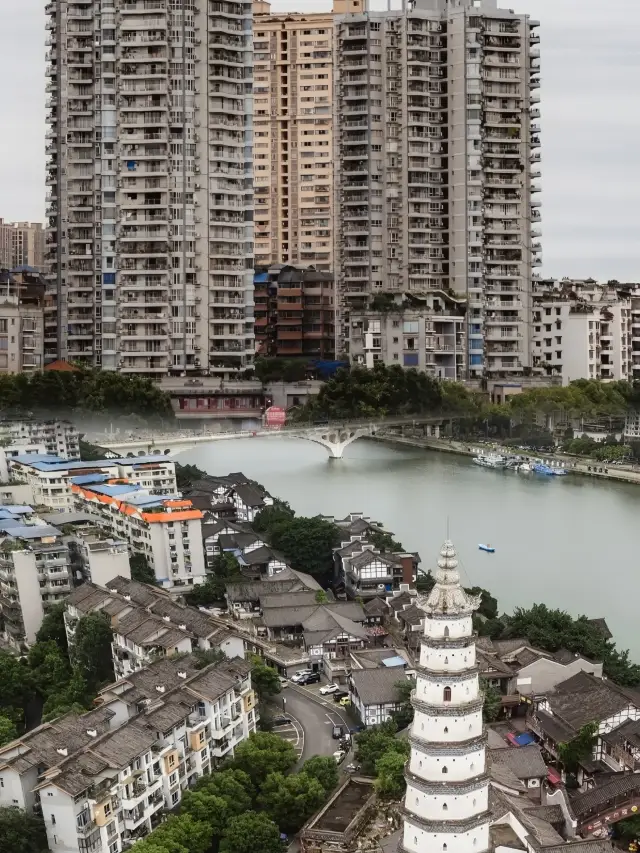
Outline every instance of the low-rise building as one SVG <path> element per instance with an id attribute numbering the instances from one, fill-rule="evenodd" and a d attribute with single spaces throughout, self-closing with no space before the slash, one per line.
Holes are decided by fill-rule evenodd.
<path id="1" fill-rule="evenodd" d="M 128 545 L 126 541 L 109 535 L 100 527 L 76 530 L 70 535 L 64 534 L 69 549 L 70 565 L 75 585 L 88 582 L 104 586 L 117 577 L 131 577 Z"/>
<path id="2" fill-rule="evenodd" d="M 145 667 L 157 658 L 168 658 L 197 650 L 208 651 L 213 649 L 222 652 L 228 657 L 244 657 L 245 646 L 243 639 L 218 620 L 214 620 L 196 608 L 178 604 L 168 593 L 149 585 L 133 581 L 126 577 L 117 577 L 110 580 L 106 588 L 93 583 L 85 583 L 71 594 L 66 601 L 65 622 L 68 639 L 72 642 L 78 620 L 89 613 L 102 612 L 108 616 L 113 632 L 112 650 L 114 669 L 117 676 L 124 677 Z"/>
<path id="3" fill-rule="evenodd" d="M 155 455 L 139 457 L 106 459 L 94 461 L 66 460 L 54 455 L 34 453 L 17 454 L 8 460 L 10 482 L 16 481 L 23 482 L 31 487 L 35 503 L 59 511 L 71 511 L 75 509 L 76 499 L 72 491 L 72 482 L 78 482 L 78 478 L 88 477 L 91 482 L 102 476 L 105 482 L 109 479 L 126 479 L 153 494 L 176 494 L 175 463 L 163 455 Z"/>
<path id="4" fill-rule="evenodd" d="M 397 683 L 407 678 L 405 671 L 406 663 L 402 657 L 393 657 L 387 660 L 387 664 L 374 668 L 352 670 L 348 680 L 351 700 L 365 726 L 378 725 L 391 718 L 393 713 L 399 710 L 402 700 L 402 696 L 398 689 Z"/>
<path id="5" fill-rule="evenodd" d="M 103 689 L 98 698 L 101 707 L 82 715 L 70 714 L 39 727 L 0 749 L 0 805 L 39 810 L 44 820 L 49 848 L 53 853 L 86 853 L 93 850 L 107 850 L 118 853 L 149 833 L 161 821 L 162 813 L 178 806 L 184 791 L 234 753 L 235 746 L 255 731 L 257 716 L 255 695 L 251 686 L 250 667 L 244 660 L 233 659 L 198 670 L 190 656 L 176 661 L 162 660 Z"/>
<path id="6" fill-rule="evenodd" d="M 371 368 L 378 362 L 389 366 L 394 364 L 418 369 L 438 378 L 459 381 L 465 377 L 466 361 L 466 304 L 441 290 L 419 297 L 411 296 L 412 306 L 391 303 L 386 310 L 351 311 L 349 327 L 349 354 L 353 362 Z M 511 356 L 500 354 L 500 364 L 516 360 L 517 355 Z M 479 349 L 482 353 L 482 335 L 478 333 Z M 510 369 L 506 365 L 500 369 Z"/>
<path id="7" fill-rule="evenodd" d="M 488 749 L 487 756 L 489 766 L 493 763 L 502 765 L 510 770 L 529 792 L 539 796 L 543 783 L 547 777 L 548 769 L 543 759 L 540 746 L 536 744 L 530 744 L 521 747 L 505 746 L 500 748 Z"/>
<path id="8" fill-rule="evenodd" d="M 145 556 L 150 567 L 154 572 L 158 584 L 167 589 L 178 590 L 204 582 L 206 571 L 201 527 L 202 513 L 193 507 L 190 501 L 169 495 L 154 495 L 127 479 L 117 478 L 106 479 L 103 475 L 85 475 L 71 479 L 71 490 L 76 498 L 78 509 L 94 516 L 97 523 L 128 542 L 132 550 Z"/>

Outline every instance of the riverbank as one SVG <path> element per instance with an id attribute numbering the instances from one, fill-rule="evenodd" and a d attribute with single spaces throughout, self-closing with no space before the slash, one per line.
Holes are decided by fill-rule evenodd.
<path id="1" fill-rule="evenodd" d="M 555 467 L 563 467 L 568 473 L 600 479 L 617 481 L 640 485 L 640 467 L 613 465 L 584 457 L 577 457 L 560 454 L 547 455 L 530 451 L 524 452 L 512 447 L 508 447 L 495 442 L 463 442 L 442 438 L 425 438 L 421 436 L 411 436 L 387 435 L 382 437 L 376 436 L 367 437 L 367 440 L 394 445 L 401 445 L 411 447 L 418 447 L 428 450 L 465 456 L 474 457 L 480 452 L 491 451 L 524 458 L 534 456 Z"/>

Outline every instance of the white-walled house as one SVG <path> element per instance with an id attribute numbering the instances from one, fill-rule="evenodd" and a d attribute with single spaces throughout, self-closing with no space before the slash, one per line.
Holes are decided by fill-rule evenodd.
<path id="1" fill-rule="evenodd" d="M 382 666 L 370 669 L 353 670 L 349 677 L 350 695 L 353 705 L 357 709 L 363 724 L 367 726 L 378 725 L 391 718 L 392 714 L 400 708 L 401 698 L 397 686 L 398 682 L 407 679 L 404 665 Z"/>

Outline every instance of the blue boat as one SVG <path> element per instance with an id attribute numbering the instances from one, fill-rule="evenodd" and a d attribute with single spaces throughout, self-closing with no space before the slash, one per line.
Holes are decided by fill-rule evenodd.
<path id="1" fill-rule="evenodd" d="M 488 553 L 494 553 L 496 549 L 492 546 L 487 544 L 479 544 L 479 549 Z"/>
<path id="2" fill-rule="evenodd" d="M 541 462 L 537 462 L 532 465 L 532 470 L 536 473 L 541 474 L 547 476 L 565 476 L 567 472 L 562 468 L 554 468 L 547 465 Z"/>

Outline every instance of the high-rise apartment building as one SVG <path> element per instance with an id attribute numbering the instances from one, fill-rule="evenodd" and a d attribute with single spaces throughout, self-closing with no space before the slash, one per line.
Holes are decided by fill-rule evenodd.
<path id="1" fill-rule="evenodd" d="M 333 270 L 333 82 L 334 72 L 333 13 L 291 14 L 270 14 L 270 3 L 258 0 L 254 4 L 254 58 L 255 66 L 254 97 L 255 254 L 258 267 L 281 263 L 313 267 L 326 271 Z M 361 0 L 357 0 L 357 9 L 361 8 Z"/>
<path id="2" fill-rule="evenodd" d="M 466 378 L 521 374 L 531 366 L 530 321 L 532 268 L 540 265 L 538 179 L 539 144 L 538 105 L 539 70 L 537 22 L 497 7 L 497 0 L 404 0 L 398 11 L 378 11 L 373 2 L 365 13 L 334 18 L 336 65 L 334 149 L 335 155 L 335 267 L 339 290 L 339 329 L 348 342 L 349 309 L 365 310 L 374 295 L 443 291 L 466 300 Z"/>
<path id="3" fill-rule="evenodd" d="M 253 362 L 253 255 L 251 2 L 238 0 L 55 0 L 47 4 L 48 217 L 47 250 L 51 304 L 46 310 L 45 361 L 64 358 L 105 369 L 150 375 L 212 373 L 226 379 Z"/>
<path id="4" fill-rule="evenodd" d="M 0 269 L 7 269 L 12 270 L 17 267 L 28 266 L 39 270 L 43 270 L 44 260 L 45 233 L 42 223 L 16 222 L 5 222 L 0 218 Z"/>

